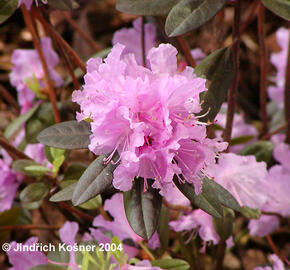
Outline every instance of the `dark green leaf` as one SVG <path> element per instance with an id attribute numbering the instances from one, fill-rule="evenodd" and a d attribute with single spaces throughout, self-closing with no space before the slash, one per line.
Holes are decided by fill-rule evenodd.
<path id="1" fill-rule="evenodd" d="M 170 222 L 169 215 L 169 211 L 167 207 L 163 205 L 162 206 L 158 225 L 157 230 L 159 237 L 161 245 L 160 246 L 162 254 L 163 254 L 163 252 L 167 250 L 169 242 L 169 220 Z"/>
<path id="2" fill-rule="evenodd" d="M 290 1 L 288 0 L 262 0 L 263 4 L 270 10 L 277 15 L 289 21 L 290 19 Z"/>
<path id="3" fill-rule="evenodd" d="M 51 6 L 57 9 L 64 10 L 70 10 L 75 9 L 79 7 L 79 4 L 74 0 L 49 0 L 48 3 Z"/>
<path id="4" fill-rule="evenodd" d="M 116 6 L 116 8 L 120 11 L 131 14 L 140 15 L 149 15 L 154 16 L 163 15 L 167 15 L 171 8 L 181 0 L 146 0 L 139 1 L 141 0 L 119 0 Z"/>
<path id="5" fill-rule="evenodd" d="M 250 208 L 246 206 L 243 206 L 242 209 L 241 213 L 247 218 L 252 219 L 259 219 L 261 215 L 261 211 L 260 209 L 256 209 Z"/>
<path id="6" fill-rule="evenodd" d="M 184 34 L 190 31 L 199 27 L 208 21 L 216 15 L 219 10 L 224 6 L 227 1 L 225 0 L 182 0 L 172 8 L 167 18 L 165 28 L 166 34 L 171 37 L 172 37 Z"/>
<path id="7" fill-rule="evenodd" d="M 22 202 L 21 205 L 24 209 L 29 210 L 34 210 L 40 208 L 40 207 L 42 204 L 42 200 L 38 201 L 30 202 Z"/>
<path id="8" fill-rule="evenodd" d="M 89 144 L 89 137 L 91 133 L 90 130 L 90 124 L 84 121 L 80 122 L 74 121 L 66 121 L 68 122 L 63 122 L 49 127 L 42 131 L 37 137 L 38 141 L 43 144 L 53 147 L 63 149 L 78 149 L 87 148 Z"/>
<path id="9" fill-rule="evenodd" d="M 141 178 L 139 178 L 134 180 L 133 186 L 131 190 L 124 193 L 124 205 L 127 219 L 130 225 L 135 232 L 144 239 L 149 240 L 153 234 L 157 229 L 159 217 L 161 209 L 162 202 L 162 198 L 160 195 L 158 190 L 151 187 L 151 182 L 153 181 L 148 181 L 148 188 L 144 193 L 144 180 Z"/>
<path id="10" fill-rule="evenodd" d="M 273 151 L 273 144 L 269 141 L 259 141 L 254 143 L 253 143 L 244 147 L 239 153 L 239 155 L 243 155 L 245 156 L 250 155 L 254 155 L 255 156 L 257 161 L 263 161 L 267 163 L 271 160 Z"/>
<path id="11" fill-rule="evenodd" d="M 49 190 L 49 188 L 46 184 L 42 182 L 37 182 L 39 183 L 34 183 L 27 186 L 21 191 L 20 196 L 20 200 L 25 203 L 29 202 L 37 202 L 42 200 L 48 194 Z"/>
<path id="12" fill-rule="evenodd" d="M 74 183 L 70 185 L 61 190 L 53 195 L 49 200 L 53 202 L 67 201 L 72 200 L 73 193 L 77 185 L 77 183 Z"/>
<path id="13" fill-rule="evenodd" d="M 179 189 L 190 201 L 193 205 L 201 209 L 209 214 L 218 218 L 221 218 L 223 215 L 223 210 L 222 205 L 230 208 L 237 211 L 241 211 L 241 208 L 235 198 L 226 190 L 221 186 L 212 180 L 205 177 L 203 180 L 202 189 L 202 193 L 198 195 L 195 194 L 194 188 L 190 183 L 181 184 L 175 175 L 174 182 Z"/>
<path id="14" fill-rule="evenodd" d="M 1 213 L 0 214 L 0 227 L 3 226 L 16 225 L 18 222 L 21 212 L 20 208 L 18 207 L 14 207 L 10 209 Z M 0 231 L 0 243 L 4 241 L 8 236 L 10 232 L 11 231 Z"/>
<path id="15" fill-rule="evenodd" d="M 90 164 L 81 177 L 78 182 L 73 195 L 72 201 L 74 205 L 79 205 L 100 194 L 110 187 L 113 179 L 113 172 L 117 165 L 115 165 L 111 162 L 107 165 L 104 164 L 104 160 L 105 156 L 99 156 L 95 161 Z"/>
<path id="16" fill-rule="evenodd" d="M 242 144 L 246 143 L 252 140 L 255 137 L 252 135 L 244 135 L 246 136 L 242 136 L 231 139 L 229 145 L 230 143 L 230 146 Z"/>
<path id="17" fill-rule="evenodd" d="M 0 24 L 7 20 L 15 11 L 17 8 L 18 4 L 18 0 L 1 0 L 0 3 Z"/>
<path id="18" fill-rule="evenodd" d="M 214 52 L 207 57 L 196 67 L 195 72 L 197 76 L 205 78 L 209 81 L 210 84 L 207 91 L 200 94 L 202 106 L 202 110 L 199 115 L 207 114 L 199 120 L 205 122 L 214 120 L 221 107 L 227 96 L 227 93 L 230 86 L 234 77 L 234 63 L 232 54 L 231 49 L 226 47 L 218 50 Z"/>
<path id="19" fill-rule="evenodd" d="M 151 261 L 152 266 L 156 267 L 160 267 L 161 269 L 176 270 L 186 270 L 190 268 L 190 266 L 186 261 L 178 259 L 159 259 L 161 260 L 157 260 Z"/>
<path id="20" fill-rule="evenodd" d="M 24 159 L 20 159 L 15 161 L 12 163 L 12 168 L 14 171 L 24 175 L 33 176 L 40 175 L 44 175 L 42 174 L 37 174 L 34 172 L 32 172 L 25 170 L 26 167 L 38 165 L 40 165 L 35 162 L 36 161 Z"/>
<path id="21" fill-rule="evenodd" d="M 33 107 L 25 113 L 21 115 L 14 120 L 9 125 L 5 130 L 4 134 L 6 138 L 10 138 L 21 126 L 31 118 L 36 111 L 38 109 L 39 105 L 37 105 Z"/>
<path id="22" fill-rule="evenodd" d="M 214 226 L 215 230 L 222 240 L 226 240 L 233 234 L 234 226 L 234 222 L 235 214 L 233 210 L 225 207 L 223 207 L 223 217 L 219 218 L 213 217 L 212 221 L 213 221 Z"/>

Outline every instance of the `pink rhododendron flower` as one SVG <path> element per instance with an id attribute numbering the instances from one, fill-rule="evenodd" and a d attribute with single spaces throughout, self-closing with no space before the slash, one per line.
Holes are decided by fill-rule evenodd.
<path id="1" fill-rule="evenodd" d="M 255 267 L 254 270 L 284 270 L 286 269 L 283 263 L 279 258 L 277 255 L 273 254 L 269 256 L 270 261 L 273 263 L 273 267 L 268 266 L 264 267 L 258 266 L 260 267 Z"/>
<path id="2" fill-rule="evenodd" d="M 284 93 L 285 83 L 286 71 L 287 61 L 288 47 L 290 31 L 287 29 L 282 27 L 277 30 L 276 35 L 277 41 L 281 49 L 278 53 L 274 53 L 272 54 L 270 59 L 272 63 L 275 67 L 277 72 L 275 77 L 271 77 L 272 81 L 277 85 L 273 86 L 269 86 L 268 90 L 268 94 L 271 100 L 275 101 L 279 106 L 281 108 L 283 107 Z M 290 91 L 290 89 L 287 90 Z"/>
<path id="3" fill-rule="evenodd" d="M 201 92 L 206 91 L 205 80 L 194 75 L 192 68 L 188 67 L 181 73 L 177 73 L 177 62 L 176 58 L 177 50 L 169 44 L 162 44 L 157 48 L 152 48 L 149 52 L 147 58 L 152 68 L 145 68 L 137 63 L 133 54 L 123 54 L 125 47 L 120 44 L 116 44 L 103 64 L 101 57 L 88 60 L 83 90 L 73 91 L 73 101 L 79 103 L 82 112 L 77 114 L 77 120 L 79 121 L 89 118 L 92 132 L 89 149 L 97 155 L 111 153 L 106 162 L 107 164 L 117 150 L 120 164 L 114 172 L 113 186 L 125 192 L 131 188 L 134 177 L 142 177 L 146 179 L 156 179 L 154 187 L 161 188 L 171 181 L 174 174 L 182 175 L 186 181 L 193 183 L 197 193 L 201 191 L 200 171 L 209 164 L 215 162 L 216 151 L 226 148 L 226 143 L 221 144 L 216 140 L 206 139 L 206 127 L 200 124 L 194 114 L 201 110 L 199 96 Z"/>
<path id="4" fill-rule="evenodd" d="M 196 49 L 191 50 L 191 54 L 194 59 L 196 63 L 197 64 L 198 64 L 204 60 L 204 59 L 206 56 L 206 55 L 200 48 L 196 48 Z"/>
<path id="5" fill-rule="evenodd" d="M 251 235 L 256 236 L 263 237 L 271 233 L 279 228 L 279 219 L 277 216 L 263 215 L 258 219 L 254 219 L 250 220 L 248 227 Z"/>
<path id="6" fill-rule="evenodd" d="M 218 163 L 207 167 L 206 172 L 213 177 L 215 181 L 221 185 L 230 192 L 236 198 L 240 205 L 245 206 L 253 208 L 261 208 L 265 203 L 267 199 L 266 190 L 265 186 L 267 173 L 266 166 L 265 162 L 257 162 L 255 156 L 241 156 L 231 153 L 221 153 Z"/>
<path id="7" fill-rule="evenodd" d="M 118 237 L 120 240 L 131 239 L 136 243 L 137 243 L 143 239 L 134 232 L 128 222 L 126 217 L 123 200 L 123 194 L 118 193 L 113 195 L 111 199 L 107 199 L 104 205 L 104 209 L 109 212 L 114 219 L 113 221 L 107 221 L 100 215 L 95 218 L 93 224 L 96 227 L 100 227 L 104 230 L 111 231 L 113 235 Z M 160 246 L 159 237 L 156 231 L 151 238 L 148 243 L 150 248 L 154 249 Z"/>
<path id="8" fill-rule="evenodd" d="M 29 82 L 32 84 L 36 77 L 38 83 L 41 88 L 45 86 L 44 77 L 44 73 L 40 59 L 37 51 L 33 49 L 18 49 L 13 52 L 11 61 L 13 65 L 12 70 L 10 74 L 10 80 L 12 85 L 17 88 L 18 94 L 18 101 L 22 108 L 21 112 L 23 113 L 28 110 L 32 106 L 35 95 L 33 91 L 29 87 Z M 58 55 L 54 51 L 52 47 L 51 39 L 47 37 L 43 37 L 41 40 L 41 45 L 48 67 L 51 78 L 54 82 L 57 87 L 61 85 L 64 82 L 54 68 L 59 62 Z"/>
<path id="9" fill-rule="evenodd" d="M 115 32 L 112 41 L 113 45 L 119 43 L 124 45 L 125 47 L 123 54 L 133 53 L 135 55 L 137 63 L 141 66 L 143 61 L 142 52 L 141 27 L 141 17 L 133 22 L 133 28 L 123 28 Z M 144 25 L 145 35 L 145 54 L 147 55 L 150 49 L 156 45 L 156 31 L 155 27 L 152 23 L 148 23 Z"/>
<path id="10" fill-rule="evenodd" d="M 10 263 L 13 267 L 9 268 L 9 270 L 28 270 L 38 265 L 43 265 L 47 264 L 47 259 L 45 255 L 42 252 L 38 251 L 24 251 L 26 252 L 18 251 L 13 250 L 17 248 L 17 244 L 14 240 L 11 244 L 10 242 L 11 247 L 9 251 L 7 251 L 8 258 Z M 23 244 L 27 246 L 32 246 L 32 245 L 37 243 L 39 238 L 35 237 L 31 237 Z"/>
<path id="11" fill-rule="evenodd" d="M 230 152 L 237 153 L 246 145 L 253 142 L 258 135 L 258 133 L 257 129 L 253 126 L 245 122 L 243 114 L 241 114 L 235 113 L 233 122 L 232 133 L 231 137 L 234 139 L 239 137 L 248 136 L 253 136 L 253 139 L 249 140 L 247 143 L 243 144 L 235 145 L 230 147 Z M 228 104 L 224 103 L 221 110 L 217 115 L 215 119 L 216 120 L 216 124 L 222 127 L 223 128 L 225 128 L 226 122 L 226 115 L 227 105 Z M 217 129 L 216 134 L 217 138 L 222 138 L 222 131 L 218 130 Z"/>

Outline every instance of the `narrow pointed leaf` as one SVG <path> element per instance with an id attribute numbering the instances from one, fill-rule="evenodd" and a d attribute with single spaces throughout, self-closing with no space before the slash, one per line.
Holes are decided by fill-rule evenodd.
<path id="1" fill-rule="evenodd" d="M 89 144 L 89 137 L 91 133 L 90 128 L 90 124 L 84 121 L 80 122 L 74 121 L 67 121 L 51 126 L 40 132 L 37 138 L 40 143 L 56 148 L 65 149 L 78 149 L 87 148 Z"/>
<path id="2" fill-rule="evenodd" d="M 190 31 L 199 27 L 208 21 L 215 16 L 220 9 L 224 6 L 227 0 L 182 0 L 172 8 L 167 18 L 165 28 L 166 34 L 171 37 L 172 37 L 184 34 Z"/>
<path id="3" fill-rule="evenodd" d="M 21 159 L 14 161 L 12 164 L 12 168 L 14 171 L 24 175 L 31 176 L 36 176 L 35 172 L 32 172 L 28 170 L 25 170 L 26 167 L 33 166 L 39 166 L 39 164 L 32 160 L 22 159 Z M 42 175 L 41 173 L 40 175 Z"/>
<path id="4" fill-rule="evenodd" d="M 157 228 L 162 202 L 162 198 L 157 189 L 152 188 L 148 180 L 147 179 L 149 186 L 145 193 L 144 190 L 144 180 L 140 178 L 134 180 L 133 186 L 131 190 L 124 193 L 124 205 L 127 219 L 131 227 L 135 232 L 137 234 L 146 240 L 150 239 Z"/>
<path id="5" fill-rule="evenodd" d="M 104 160 L 105 156 L 99 156 L 95 161 L 91 163 L 87 169 L 84 172 L 78 182 L 72 197 L 72 201 L 74 205 L 79 205 L 100 194 L 110 187 L 112 183 L 113 177 L 113 172 L 117 165 L 115 165 L 111 162 L 107 165 L 104 164 Z"/>
<path id="6" fill-rule="evenodd" d="M 232 52 L 230 48 L 225 47 L 214 52 L 207 57 L 196 67 L 195 72 L 197 76 L 205 78 L 209 81 L 208 91 L 204 92 L 200 95 L 202 106 L 202 110 L 199 115 L 207 114 L 199 120 L 205 122 L 214 120 L 221 107 L 227 96 L 228 90 L 231 84 L 234 77 L 234 62 Z"/>
<path id="7" fill-rule="evenodd" d="M 120 11 L 131 14 L 140 15 L 149 15 L 154 16 L 163 15 L 167 15 L 171 8 L 181 0 L 146 0 L 139 1 L 141 0 L 119 0 L 117 3 L 116 8 Z"/>
<path id="8" fill-rule="evenodd" d="M 74 183 L 70 185 L 61 190 L 53 195 L 49 200 L 53 202 L 68 201 L 72 200 L 73 194 L 74 191 L 77 185 L 77 183 Z"/>
<path id="9" fill-rule="evenodd" d="M 290 1 L 288 0 L 262 0 L 263 4 L 270 10 L 277 15 L 289 21 L 290 19 Z"/>
<path id="10" fill-rule="evenodd" d="M 161 269 L 172 270 L 186 270 L 190 268 L 190 266 L 186 261 L 178 259 L 161 259 L 157 260 L 151 261 L 152 266 L 156 267 L 160 267 Z"/>
<path id="11" fill-rule="evenodd" d="M 233 233 L 234 228 L 234 224 L 235 214 L 233 210 L 225 207 L 223 207 L 223 217 L 221 218 L 217 218 L 213 217 L 213 219 L 212 219 L 215 230 L 219 236 L 222 240 L 227 240 Z"/>

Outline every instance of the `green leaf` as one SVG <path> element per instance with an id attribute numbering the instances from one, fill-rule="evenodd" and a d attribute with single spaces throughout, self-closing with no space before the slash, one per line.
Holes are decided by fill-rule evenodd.
<path id="1" fill-rule="evenodd" d="M 234 228 L 234 224 L 235 214 L 233 210 L 225 207 L 223 207 L 223 217 L 219 218 L 213 217 L 213 219 L 212 219 L 215 230 L 219 236 L 222 240 L 227 240 L 233 233 Z"/>
<path id="2" fill-rule="evenodd" d="M 41 265 L 35 266 L 32 268 L 29 269 L 31 270 L 63 270 L 68 268 L 66 266 L 66 268 L 56 265 L 51 264 L 47 264 L 45 265 Z"/>
<path id="3" fill-rule="evenodd" d="M 118 247 L 122 246 L 122 243 L 120 239 L 118 237 L 114 236 L 111 241 L 111 248 L 113 243 L 114 245 L 115 243 L 116 248 L 117 249 L 113 251 L 113 250 L 111 251 L 113 255 L 116 260 L 120 265 L 123 264 L 123 257 L 124 255 L 123 250 L 123 246 L 121 251 Z"/>
<path id="4" fill-rule="evenodd" d="M 290 19 L 290 1 L 288 0 L 262 0 L 263 4 L 270 10 L 277 15 L 289 21 Z"/>
<path id="5" fill-rule="evenodd" d="M 111 162 L 107 165 L 104 164 L 104 160 L 105 156 L 99 156 L 95 161 L 90 164 L 81 177 L 78 182 L 73 195 L 72 202 L 75 205 L 79 205 L 100 194 L 110 187 L 112 183 L 113 177 L 113 172 L 117 165 L 115 165 Z M 113 159 L 115 160 L 118 158 L 116 157 Z"/>
<path id="6" fill-rule="evenodd" d="M 176 270 L 186 270 L 190 268 L 190 266 L 186 261 L 178 259 L 159 259 L 161 260 L 157 260 L 151 261 L 152 266 L 155 267 L 160 267 L 161 269 Z"/>
<path id="7" fill-rule="evenodd" d="M 252 219 L 259 219 L 261 215 L 261 210 L 259 209 L 255 209 L 245 206 L 243 206 L 242 209 L 241 213 L 247 218 Z"/>
<path id="8" fill-rule="evenodd" d="M 4 22 L 14 13 L 18 6 L 18 0 L 1 0 L 0 3 L 0 24 Z"/>
<path id="9" fill-rule="evenodd" d="M 86 169 L 86 166 L 84 164 L 78 163 L 73 163 L 68 166 L 69 167 L 65 170 L 64 175 L 64 179 L 69 180 L 75 179 L 79 179 L 83 173 Z"/>
<path id="10" fill-rule="evenodd" d="M 27 172 L 32 175 L 32 174 L 36 176 L 46 175 L 45 174 L 50 170 L 46 167 L 41 165 L 31 165 L 24 167 L 24 170 Z"/>
<path id="11" fill-rule="evenodd" d="M 36 105 L 29 110 L 12 121 L 6 129 L 5 128 L 4 134 L 6 138 L 10 138 L 17 130 L 21 128 L 21 126 L 31 118 L 39 107 L 39 105 Z"/>
<path id="12" fill-rule="evenodd" d="M 174 182 L 178 188 L 190 201 L 193 205 L 201 209 L 211 215 L 220 219 L 223 215 L 223 210 L 222 205 L 232 209 L 240 212 L 241 208 L 235 198 L 225 189 L 214 181 L 209 179 L 206 176 L 203 180 L 202 187 L 202 193 L 198 195 L 195 194 L 194 187 L 188 183 L 180 184 L 176 176 L 174 178 Z"/>
<path id="13" fill-rule="evenodd" d="M 167 15 L 173 6 L 177 4 L 180 0 L 145 0 L 139 1 L 141 0 L 119 0 L 117 3 L 116 8 L 120 11 L 131 14 L 140 15 L 150 15 L 152 16 Z"/>
<path id="14" fill-rule="evenodd" d="M 40 207 L 42 204 L 42 200 L 38 201 L 32 202 L 22 202 L 21 205 L 24 209 L 29 210 L 34 210 L 40 208 Z"/>
<path id="15" fill-rule="evenodd" d="M 69 185 L 53 195 L 49 200 L 53 202 L 67 201 L 72 200 L 73 193 L 77 185 L 77 183 L 76 182 Z"/>
<path id="16" fill-rule="evenodd" d="M 49 190 L 49 188 L 46 184 L 42 182 L 37 182 L 39 183 L 34 183 L 27 186 L 21 191 L 20 196 L 20 200 L 25 203 L 29 202 L 37 202 L 42 200 L 48 194 Z"/>
<path id="17" fill-rule="evenodd" d="M 137 234 L 146 240 L 149 240 L 157 229 L 162 202 L 162 198 L 159 193 L 157 189 L 152 188 L 151 183 L 152 185 L 153 180 L 147 180 L 148 184 L 148 188 L 144 193 L 144 179 L 139 178 L 134 180 L 133 186 L 131 190 L 124 193 L 124 205 L 127 219 L 131 227 L 135 232 Z"/>
<path id="18" fill-rule="evenodd" d="M 20 159 L 15 161 L 12 164 L 12 168 L 14 171 L 24 175 L 31 176 L 40 176 L 44 174 L 40 173 L 42 174 L 37 174 L 37 173 L 25 170 L 26 167 L 33 166 L 41 166 L 35 162 L 36 161 L 24 159 Z"/>
<path id="19" fill-rule="evenodd" d="M 97 196 L 84 203 L 78 206 L 80 207 L 87 210 L 91 210 L 99 208 L 102 204 L 102 199 L 101 195 L 97 195 Z"/>
<path id="20" fill-rule="evenodd" d="M 163 252 L 167 250 L 169 242 L 169 220 L 170 222 L 169 214 L 169 210 L 166 206 L 162 205 L 159 221 L 158 225 L 157 230 L 159 237 L 161 245 L 160 245 L 162 255 L 163 253 Z"/>
<path id="21" fill-rule="evenodd" d="M 17 224 L 21 213 L 21 209 L 18 207 L 12 207 L 12 208 L 1 213 L 0 214 L 0 227 L 3 226 L 15 225 Z M 1 231 L 0 229 L 0 243 L 5 241 L 6 239 L 9 235 L 10 231 Z"/>
<path id="22" fill-rule="evenodd" d="M 166 34 L 170 37 L 172 37 L 184 34 L 190 31 L 199 27 L 208 21 L 216 15 L 219 10 L 221 10 L 227 1 L 225 0 L 181 0 L 178 4 L 173 7 L 167 17 L 165 27 Z"/>
<path id="23" fill-rule="evenodd" d="M 248 155 L 253 155 L 255 156 L 257 161 L 263 161 L 267 163 L 269 163 L 272 157 L 273 149 L 273 144 L 269 141 L 258 141 L 244 147 L 239 153 L 239 155 L 247 156 Z"/>
<path id="24" fill-rule="evenodd" d="M 66 121 L 68 122 L 63 122 L 49 127 L 42 131 L 37 137 L 38 141 L 43 144 L 53 147 L 63 149 L 86 149 L 90 143 L 89 136 L 91 135 L 90 128 L 90 124 L 84 121 L 80 122 L 74 121 Z"/>
<path id="25" fill-rule="evenodd" d="M 213 121 L 220 109 L 227 96 L 227 93 L 230 86 L 234 77 L 234 62 L 231 49 L 226 47 L 214 52 L 207 57 L 195 68 L 195 72 L 197 76 L 205 78 L 209 81 L 210 84 L 207 91 L 200 94 L 201 101 L 202 105 L 202 111 L 197 115 L 202 115 L 207 114 L 199 120 L 205 122 L 209 121 Z"/>
<path id="26" fill-rule="evenodd" d="M 79 4 L 74 0 L 49 0 L 48 3 L 51 6 L 57 9 L 64 10 L 70 10 L 75 9 L 79 7 Z"/>
<path id="27" fill-rule="evenodd" d="M 244 135 L 246 136 L 242 136 L 231 139 L 229 143 L 231 145 L 229 146 L 244 144 L 252 140 L 255 136 L 251 135 Z"/>

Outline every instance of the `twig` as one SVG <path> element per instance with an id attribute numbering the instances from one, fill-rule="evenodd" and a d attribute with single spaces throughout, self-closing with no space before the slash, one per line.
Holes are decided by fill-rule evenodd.
<path id="1" fill-rule="evenodd" d="M 146 47 L 145 38 L 145 18 L 146 17 L 142 16 L 141 23 L 141 43 L 142 49 L 141 47 L 142 51 L 142 64 L 145 68 L 146 66 L 146 49 L 145 45 Z"/>
<path id="2" fill-rule="evenodd" d="M 258 17 L 258 34 L 259 38 L 260 68 L 260 113 L 262 121 L 262 135 L 267 134 L 268 130 L 268 125 L 267 108 L 266 110 L 267 102 L 267 95 L 266 91 L 267 85 L 267 54 L 265 40 L 265 30 L 264 26 L 265 22 L 265 9 L 261 1 L 260 3 Z"/>
<path id="3" fill-rule="evenodd" d="M 224 240 L 220 240 L 220 242 L 218 243 L 216 259 L 215 270 L 222 270 L 223 268 L 223 264 L 226 248 L 226 242 Z"/>
<path id="4" fill-rule="evenodd" d="M 150 258 L 151 260 L 155 260 L 155 259 L 154 255 L 150 252 L 146 245 L 141 241 L 138 241 L 139 246 L 145 251 Z"/>
<path id="5" fill-rule="evenodd" d="M 15 109 L 18 114 L 20 112 L 20 108 L 18 104 L 14 98 L 4 86 L 0 84 L 0 94 L 3 98 L 4 99 Z"/>
<path id="6" fill-rule="evenodd" d="M 23 16 L 27 27 L 31 33 L 34 45 L 39 55 L 42 64 L 43 70 L 45 75 L 44 76 L 48 92 L 49 97 L 52 104 L 55 122 L 57 123 L 61 121 L 59 112 L 57 108 L 56 102 L 56 98 L 54 90 L 52 81 L 51 81 L 48 68 L 45 57 L 42 50 L 41 45 L 39 40 L 35 29 L 33 25 L 33 20 L 25 6 L 26 5 L 22 5 L 21 7 Z"/>
<path id="7" fill-rule="evenodd" d="M 0 231 L 20 230 L 59 230 L 60 228 L 61 227 L 54 226 L 42 225 L 28 224 L 26 225 L 14 225 L 0 226 Z"/>
<path id="8" fill-rule="evenodd" d="M 32 7 L 32 13 L 40 22 L 43 26 L 50 34 L 54 39 L 68 54 L 71 59 L 72 59 L 76 66 L 80 67 L 83 72 L 85 73 L 86 71 L 86 66 L 77 54 L 73 49 L 54 29 L 42 16 L 36 9 Z"/>
<path id="9" fill-rule="evenodd" d="M 290 144 L 290 39 L 289 37 L 288 52 L 287 63 L 285 83 L 284 98 L 285 114 L 285 118 L 287 125 L 287 129 L 285 142 L 289 144 Z"/>
<path id="10" fill-rule="evenodd" d="M 239 62 L 240 40 L 240 14 L 241 2 L 242 1 L 238 0 L 235 3 L 235 11 L 233 29 L 233 37 L 232 35 L 233 43 L 232 48 L 234 60 L 234 79 L 228 93 L 228 103 L 227 116 L 226 125 L 224 130 L 223 137 L 224 141 L 225 141 L 229 142 L 231 138 L 232 128 L 235 110 L 236 96 L 239 80 Z"/>
<path id="11" fill-rule="evenodd" d="M 287 123 L 279 127 L 273 131 L 266 134 L 261 138 L 264 140 L 266 140 L 270 138 L 271 136 L 276 134 L 280 132 L 281 131 L 282 131 L 287 128 Z"/>
<path id="12" fill-rule="evenodd" d="M 94 217 L 92 217 L 92 216 L 82 212 L 82 211 L 79 210 L 71 206 L 66 203 L 62 202 L 59 202 L 59 205 L 63 208 L 72 213 L 74 213 L 81 217 L 90 221 L 91 223 L 94 219 Z"/>
<path id="13" fill-rule="evenodd" d="M 180 36 L 176 38 L 178 42 L 178 43 L 182 50 L 184 55 L 187 62 L 190 66 L 195 67 L 196 65 L 196 64 L 195 60 L 194 60 L 189 47 L 187 43 L 183 37 L 181 36 Z"/>
<path id="14" fill-rule="evenodd" d="M 270 246 L 273 252 L 279 257 L 280 257 L 278 250 L 270 235 L 267 235 L 266 238 L 268 242 L 268 243 Z"/>
<path id="15" fill-rule="evenodd" d="M 77 31 L 82 38 L 96 51 L 100 51 L 102 48 L 87 34 L 83 31 L 73 19 L 69 16 L 67 12 L 62 12 L 61 14 L 64 16 L 67 21 L 72 27 L 75 31 Z"/>

